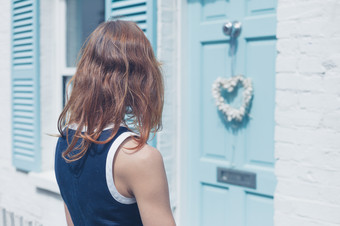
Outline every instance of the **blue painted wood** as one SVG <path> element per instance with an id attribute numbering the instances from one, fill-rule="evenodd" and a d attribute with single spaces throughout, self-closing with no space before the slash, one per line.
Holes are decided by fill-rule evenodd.
<path id="1" fill-rule="evenodd" d="M 12 2 L 11 14 L 12 18 L 11 23 L 11 67 L 12 75 L 11 79 L 12 91 L 12 135 L 13 163 L 16 168 L 25 171 L 40 171 L 41 167 L 40 126 L 40 84 L 39 79 L 40 75 L 39 56 L 39 0 L 17 0 Z"/>
<path id="2" fill-rule="evenodd" d="M 147 22 L 147 29 L 146 34 L 153 48 L 155 55 L 157 55 L 157 1 L 155 0 L 147 0 Z"/>
<path id="3" fill-rule="evenodd" d="M 191 181 L 188 195 L 191 209 L 190 225 L 199 225 L 203 226 L 218 225 L 230 226 L 239 225 L 264 226 L 273 225 L 273 197 L 276 184 L 276 179 L 274 173 L 274 117 L 276 38 L 276 0 L 188 0 L 189 72 L 190 86 L 185 88 L 189 107 L 188 125 L 191 131 L 188 139 L 190 175 Z M 228 123 L 221 112 L 217 110 L 212 94 L 212 85 L 217 77 L 230 77 L 237 74 L 243 74 L 253 80 L 254 96 L 249 116 L 241 123 Z M 247 171 L 256 173 L 257 185 L 255 189 L 217 182 L 217 167 L 221 167 Z M 232 40 L 222 32 L 222 27 L 225 22 L 236 20 L 242 22 L 242 32 L 236 41 Z M 243 88 L 240 88 L 226 98 L 227 102 L 236 108 L 241 105 Z M 232 44 L 237 47 L 231 49 Z"/>

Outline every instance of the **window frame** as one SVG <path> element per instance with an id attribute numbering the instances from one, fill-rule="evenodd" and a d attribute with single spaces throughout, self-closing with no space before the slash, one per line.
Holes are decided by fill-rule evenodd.
<path id="1" fill-rule="evenodd" d="M 67 67 L 66 58 L 66 51 L 67 33 L 66 35 L 67 30 L 67 26 L 66 22 L 67 22 L 66 14 L 67 7 L 66 0 L 60 0 L 58 6 L 58 11 L 57 13 L 58 17 L 57 19 L 58 23 L 57 27 L 58 41 L 56 44 L 57 52 L 57 66 L 58 70 L 57 72 L 58 82 L 57 87 L 58 85 L 57 94 L 56 92 L 58 103 L 58 112 L 61 112 L 63 108 L 64 98 L 64 89 L 63 85 L 64 77 L 67 76 L 72 76 L 74 75 L 76 71 L 76 67 Z"/>

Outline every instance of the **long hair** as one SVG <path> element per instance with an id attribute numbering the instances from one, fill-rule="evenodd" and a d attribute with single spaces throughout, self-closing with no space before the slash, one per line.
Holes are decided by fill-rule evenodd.
<path id="1" fill-rule="evenodd" d="M 78 160 L 84 155 L 92 143 L 104 144 L 110 141 L 116 134 L 121 124 L 134 129 L 140 135 L 133 138 L 137 143 L 136 150 L 140 148 L 147 142 L 150 132 L 157 132 L 161 127 L 161 121 L 164 99 L 164 85 L 159 63 L 155 57 L 150 43 L 143 32 L 134 22 L 116 20 L 102 23 L 92 33 L 83 47 L 77 69 L 69 84 L 72 82 L 72 92 L 58 120 L 58 128 L 60 135 L 68 137 L 68 127 L 72 124 L 77 124 L 77 128 L 72 141 L 67 141 L 69 145 L 62 155 L 65 160 L 69 162 Z M 99 137 L 104 128 L 113 124 L 112 134 L 105 141 L 98 141 Z M 75 148 L 81 150 L 75 154 L 71 152 Z M 81 137 L 81 145 L 75 145 Z"/>

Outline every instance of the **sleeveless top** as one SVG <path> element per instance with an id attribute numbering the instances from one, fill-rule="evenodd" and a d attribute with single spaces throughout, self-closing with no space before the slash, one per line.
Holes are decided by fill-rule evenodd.
<path id="1" fill-rule="evenodd" d="M 113 181 L 112 164 L 116 151 L 125 139 L 136 134 L 128 131 L 126 127 L 120 127 L 115 137 L 109 142 L 105 144 L 92 144 L 83 157 L 79 160 L 68 163 L 62 158 L 62 153 L 68 147 L 66 136 L 60 137 L 57 143 L 55 157 L 55 173 L 61 195 L 70 213 L 74 226 L 141 226 L 142 223 L 139 211 L 135 198 L 131 198 L 125 197 L 118 192 Z M 105 140 L 111 135 L 112 129 L 104 129 L 98 140 Z M 76 131 L 69 126 L 68 135 L 68 140 L 71 141 Z M 81 140 L 80 137 L 75 147 L 79 146 Z M 74 150 L 75 153 L 80 150 Z"/>

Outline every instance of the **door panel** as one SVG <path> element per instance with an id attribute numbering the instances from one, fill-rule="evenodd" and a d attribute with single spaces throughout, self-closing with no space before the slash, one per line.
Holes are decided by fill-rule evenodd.
<path id="1" fill-rule="evenodd" d="M 231 138 L 229 133 L 226 131 L 224 126 L 217 117 L 210 118 L 210 116 L 215 114 L 216 110 L 211 93 L 211 89 L 202 89 L 200 93 L 200 100 L 202 100 L 200 112 L 201 114 L 200 131 L 205 139 L 201 141 L 202 143 L 202 157 L 207 158 L 225 160 L 230 160 L 226 149 L 228 142 Z M 222 75 L 227 73 L 228 65 L 225 65 L 225 60 L 228 54 L 229 46 L 227 42 L 213 42 L 209 43 L 203 43 L 202 45 L 200 54 L 202 58 L 202 64 L 201 75 L 199 78 L 202 82 L 202 84 L 212 84 L 218 74 Z M 223 142 L 215 142 L 216 139 Z M 214 130 L 214 134 L 210 132 Z"/>
<path id="2" fill-rule="evenodd" d="M 276 181 L 274 174 L 274 106 L 275 76 L 276 41 L 276 1 L 272 0 L 188 0 L 189 40 L 189 73 L 191 84 L 187 91 L 189 97 L 191 114 L 189 118 L 190 131 L 190 159 L 191 185 L 190 201 L 192 208 L 191 225 L 212 226 L 224 225 L 237 226 L 249 225 L 256 226 L 265 226 L 273 224 L 273 197 Z M 238 74 L 242 74 L 252 79 L 254 91 L 250 115 L 240 123 L 231 123 L 226 121 L 222 113 L 218 111 L 212 93 L 212 84 L 219 77 L 227 78 Z M 219 167 L 252 173 L 256 173 L 256 184 L 255 188 L 240 186 L 229 183 L 217 182 L 217 167 Z M 242 33 L 235 41 L 221 31 L 225 22 L 236 20 L 242 22 Z M 240 88 L 229 95 L 223 91 L 222 94 L 233 107 L 237 108 L 241 105 L 243 88 Z M 236 175 L 234 179 L 240 180 L 247 180 L 245 175 Z"/>
<path id="3" fill-rule="evenodd" d="M 252 226 L 256 225 L 261 226 L 269 226 L 273 225 L 273 221 L 272 220 L 274 212 L 273 211 L 273 206 L 272 197 L 270 196 L 264 196 L 252 193 L 246 193 L 246 225 L 248 226 Z"/>
<path id="4" fill-rule="evenodd" d="M 228 202 L 229 196 L 229 194 L 228 189 L 222 187 L 218 187 L 207 184 L 202 184 L 201 187 L 201 212 L 209 212 L 213 211 L 213 214 L 204 214 L 200 216 L 202 216 L 201 221 L 204 225 L 210 225 L 219 226 L 219 225 L 223 226 L 223 222 L 227 222 L 230 218 L 227 208 L 228 208 L 224 203 Z M 221 208 L 216 208 L 216 206 L 221 206 Z"/>
<path id="5" fill-rule="evenodd" d="M 267 104 L 270 103 L 274 103 L 274 78 L 275 53 L 272 49 L 275 49 L 275 39 L 273 38 L 266 39 L 252 40 L 253 39 L 246 40 L 246 74 L 251 76 L 253 82 L 254 94 L 250 116 L 251 118 L 253 114 L 256 118 L 249 123 L 246 129 L 246 148 L 247 152 L 246 156 L 248 160 L 249 164 L 254 164 L 262 166 L 273 166 L 274 162 L 273 148 L 274 132 L 273 121 L 267 119 L 272 119 L 274 114 L 274 109 L 273 104 Z"/>

